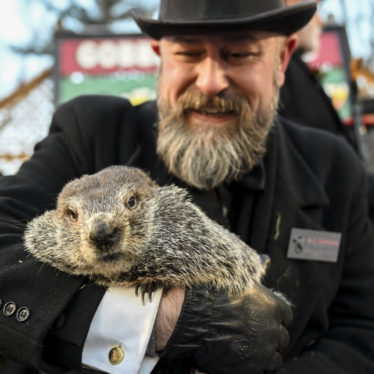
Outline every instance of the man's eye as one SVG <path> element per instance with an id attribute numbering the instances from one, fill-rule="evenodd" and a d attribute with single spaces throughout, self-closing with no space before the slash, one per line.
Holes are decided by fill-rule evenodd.
<path id="1" fill-rule="evenodd" d="M 244 63 L 248 63 L 256 59 L 261 56 L 261 51 L 256 49 L 246 49 L 230 50 L 222 51 L 221 58 L 225 60 L 229 63 L 238 64 Z"/>
<path id="2" fill-rule="evenodd" d="M 229 56 L 236 58 L 244 58 L 250 56 L 248 55 L 252 55 L 248 52 L 235 52 L 233 53 L 229 53 Z"/>
<path id="3" fill-rule="evenodd" d="M 232 59 L 243 60 L 252 58 L 256 56 L 256 54 L 255 53 L 246 51 L 247 52 L 228 52 L 224 54 L 224 57 L 227 59 Z"/>
<path id="4" fill-rule="evenodd" d="M 202 53 L 200 51 L 195 51 L 187 50 L 183 51 L 179 51 L 174 54 L 180 58 L 188 60 L 196 59 L 200 57 Z"/>

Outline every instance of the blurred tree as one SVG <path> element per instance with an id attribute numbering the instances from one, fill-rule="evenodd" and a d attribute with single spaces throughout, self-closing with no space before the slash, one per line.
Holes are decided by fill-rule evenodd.
<path id="1" fill-rule="evenodd" d="M 366 56 L 363 59 L 366 66 L 374 73 L 374 29 L 372 26 L 372 21 L 374 18 L 374 0 L 368 0 L 364 2 L 360 2 L 360 6 L 359 11 L 353 12 L 353 0 L 340 0 L 340 5 L 342 13 L 342 23 L 346 25 L 347 33 L 351 43 L 351 49 L 354 49 L 354 42 L 353 37 L 359 35 L 361 36 L 361 41 L 368 47 Z"/>
<path id="2" fill-rule="evenodd" d="M 11 50 L 21 55 L 49 55 L 53 54 L 53 36 L 56 31 L 85 32 L 97 32 L 101 31 L 120 32 L 125 32 L 132 28 L 128 10 L 133 7 L 140 8 L 145 14 L 149 16 L 153 14 L 157 7 L 158 0 L 45 0 L 22 0 L 27 11 L 27 17 L 25 21 L 30 31 L 30 35 L 29 40 L 20 45 L 10 45 Z"/>
<path id="3" fill-rule="evenodd" d="M 374 29 L 372 26 L 372 21 L 374 18 L 374 3 L 372 0 L 369 4 L 370 8 L 370 13 L 369 17 L 370 21 L 369 34 L 369 40 L 370 46 L 369 44 L 369 49 L 368 66 L 373 73 L 374 71 Z"/>

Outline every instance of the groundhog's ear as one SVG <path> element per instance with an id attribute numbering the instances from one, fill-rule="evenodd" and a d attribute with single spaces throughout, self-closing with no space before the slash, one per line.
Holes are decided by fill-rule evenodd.
<path id="1" fill-rule="evenodd" d="M 158 188 L 159 187 L 157 183 L 152 180 L 150 180 L 150 184 L 152 188 Z"/>
<path id="2" fill-rule="evenodd" d="M 159 187 L 157 183 L 151 178 L 149 173 L 146 173 L 142 171 L 143 175 L 146 180 L 147 185 L 152 188 L 156 188 Z"/>
<path id="3" fill-rule="evenodd" d="M 187 190 L 176 186 L 173 186 L 173 188 L 175 191 L 175 192 L 179 197 L 180 198 L 185 200 L 189 200 L 190 198 L 190 196 Z"/>
<path id="4" fill-rule="evenodd" d="M 160 187 L 157 189 L 161 191 L 160 192 L 166 195 L 168 195 L 172 198 L 176 198 L 183 201 L 185 200 L 189 200 L 190 198 L 188 191 L 175 185 L 170 185 L 168 186 Z"/>

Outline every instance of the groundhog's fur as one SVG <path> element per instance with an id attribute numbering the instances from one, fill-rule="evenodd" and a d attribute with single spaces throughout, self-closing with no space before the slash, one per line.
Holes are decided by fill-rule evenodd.
<path id="1" fill-rule="evenodd" d="M 210 219 L 196 206 L 190 200 L 186 191 L 175 186 L 159 187 L 144 173 L 138 169 L 124 166 L 113 166 L 93 175 L 86 175 L 67 184 L 59 195 L 56 210 L 48 211 L 28 224 L 25 234 L 25 248 L 36 258 L 70 274 L 89 276 L 93 281 L 104 286 L 123 285 L 140 287 L 142 291 L 151 293 L 156 287 L 169 287 L 176 286 L 187 287 L 207 285 L 217 289 L 225 289 L 232 293 L 238 293 L 251 287 L 254 282 L 260 282 L 264 270 L 260 256 L 236 236 Z"/>

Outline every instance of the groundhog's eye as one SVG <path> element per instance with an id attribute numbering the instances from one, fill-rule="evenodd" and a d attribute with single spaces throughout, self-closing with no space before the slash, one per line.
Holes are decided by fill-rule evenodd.
<path id="1" fill-rule="evenodd" d="M 134 209 L 137 205 L 137 201 L 135 195 L 134 197 L 133 195 L 128 198 L 126 203 L 126 207 L 130 209 Z"/>
<path id="2" fill-rule="evenodd" d="M 77 221 L 78 219 L 78 213 L 74 210 L 70 208 L 69 207 L 66 211 L 67 216 L 73 221 Z"/>

